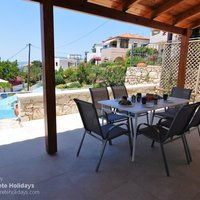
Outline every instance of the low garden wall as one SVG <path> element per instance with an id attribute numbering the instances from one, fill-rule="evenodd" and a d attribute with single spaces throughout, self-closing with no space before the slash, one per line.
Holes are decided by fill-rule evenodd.
<path id="1" fill-rule="evenodd" d="M 125 84 L 131 85 L 140 84 L 147 84 L 149 83 L 154 84 L 158 84 L 160 83 L 160 79 L 162 67 L 160 66 L 152 66 L 148 65 L 147 67 L 130 67 L 128 68 L 126 73 Z"/>
<path id="2" fill-rule="evenodd" d="M 20 114 L 22 121 L 26 121 L 45 118 L 44 117 L 43 97 L 43 93 L 28 93 L 24 94 L 17 94 L 20 111 Z M 77 108 L 75 103 L 73 99 L 76 98 L 91 102 L 90 93 L 89 94 L 89 89 L 78 89 L 76 90 L 70 90 L 60 91 L 56 92 L 56 112 L 57 116 L 70 114 L 75 113 L 77 112 Z M 144 94 L 148 92 L 150 93 L 154 93 L 156 88 L 157 84 L 138 84 L 136 85 L 126 85 L 128 92 L 129 95 L 135 94 L 138 92 L 144 93 Z M 111 93 L 111 89 L 108 87 L 110 98 L 113 98 Z"/>

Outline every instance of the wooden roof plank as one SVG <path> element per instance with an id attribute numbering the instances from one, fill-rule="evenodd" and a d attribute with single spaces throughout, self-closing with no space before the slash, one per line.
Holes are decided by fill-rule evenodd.
<path id="1" fill-rule="evenodd" d="M 200 11 L 200 5 L 197 5 L 189 9 L 178 15 L 174 18 L 174 22 L 173 25 L 174 25 L 180 22 L 181 21 L 191 17 L 199 13 Z"/>
<path id="2" fill-rule="evenodd" d="M 167 11 L 177 4 L 181 2 L 183 0 L 172 0 L 168 1 L 160 6 L 160 7 L 153 9 L 156 10 L 152 13 L 151 18 L 151 19 L 155 19 L 156 17 L 162 13 Z"/>
<path id="3" fill-rule="evenodd" d="M 184 33 L 184 29 L 160 22 L 152 20 L 139 16 L 127 13 L 121 11 L 106 7 L 87 2 L 83 2 L 82 0 L 53 0 L 53 4 L 56 6 L 68 9 L 70 9 L 78 11 L 95 15 L 113 19 L 116 20 L 135 24 L 139 25 L 153 28 L 161 30 L 178 34 L 182 34 Z M 41 2 L 41 3 L 45 0 L 30 0 L 32 1 Z"/>

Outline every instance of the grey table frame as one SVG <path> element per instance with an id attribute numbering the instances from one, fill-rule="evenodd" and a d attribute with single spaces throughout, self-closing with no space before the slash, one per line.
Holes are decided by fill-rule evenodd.
<path id="1" fill-rule="evenodd" d="M 158 100 L 157 106 L 156 104 L 155 106 L 153 102 L 147 102 L 144 106 L 142 103 L 138 102 L 134 103 L 131 105 L 120 105 L 119 103 L 119 99 L 106 100 L 98 101 L 102 106 L 102 111 L 104 108 L 104 106 L 109 106 L 113 108 L 118 109 L 122 111 L 126 111 L 129 118 L 130 125 L 133 117 L 131 115 L 132 112 L 134 115 L 134 122 L 133 131 L 131 127 L 130 126 L 131 132 L 131 136 L 133 145 L 132 154 L 132 159 L 130 159 L 134 162 L 135 161 L 136 141 L 136 134 L 138 122 L 138 118 L 139 114 L 146 112 L 149 112 L 150 116 L 150 123 L 152 124 L 153 115 L 153 111 L 163 108 L 172 107 L 187 104 L 189 101 L 190 100 L 171 97 L 166 101 L 165 101 L 162 99 Z"/>

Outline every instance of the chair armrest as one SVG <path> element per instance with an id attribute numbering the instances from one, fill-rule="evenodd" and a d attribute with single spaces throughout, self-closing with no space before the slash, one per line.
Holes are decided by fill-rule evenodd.
<path id="1" fill-rule="evenodd" d="M 106 138 L 110 132 L 115 129 L 121 126 L 124 126 L 125 125 L 129 131 L 128 125 L 125 123 L 119 123 L 121 124 L 114 125 L 108 129 L 106 133 Z"/>
<path id="2" fill-rule="evenodd" d="M 160 119 L 157 124 L 159 126 L 161 126 L 161 124 L 163 120 L 168 120 L 166 119 L 168 118 L 164 117 Z"/>
<path id="3" fill-rule="evenodd" d="M 146 123 L 142 123 L 138 125 L 137 129 L 137 133 L 135 134 L 139 135 L 138 132 L 139 134 L 139 130 L 141 126 L 145 126 L 149 128 L 154 132 L 158 134 L 159 134 L 158 130 L 151 125 L 150 125 Z M 159 127 L 158 126 L 158 128 L 159 128 Z"/>

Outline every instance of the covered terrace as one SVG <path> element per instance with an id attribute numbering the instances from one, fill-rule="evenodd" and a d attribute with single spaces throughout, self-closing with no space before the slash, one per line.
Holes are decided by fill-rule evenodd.
<path id="1" fill-rule="evenodd" d="M 186 62 L 189 37 L 193 28 L 200 26 L 200 2 L 196 0 L 173 0 L 169 1 L 159 0 L 152 1 L 140 0 L 93 0 L 89 1 L 85 0 L 33 0 L 40 3 L 41 13 L 41 22 L 43 65 L 44 96 L 45 120 L 34 120 L 22 123 L 23 127 L 20 127 L 17 121 L 0 120 L 0 150 L 1 154 L 0 171 L 0 180 L 1 190 L 0 199 L 7 200 L 25 199 L 56 200 L 116 200 L 120 199 L 129 200 L 174 200 L 178 199 L 185 200 L 200 200 L 200 193 L 199 189 L 200 185 L 199 173 L 200 163 L 200 150 L 199 146 L 200 140 L 198 133 L 196 129 L 187 135 L 188 141 L 190 147 L 193 160 L 190 165 L 187 164 L 181 143 L 171 144 L 167 146 L 167 154 L 171 171 L 171 178 L 166 177 L 161 159 L 160 150 L 158 144 L 151 150 L 149 140 L 139 136 L 137 142 L 136 161 L 132 163 L 129 156 L 126 137 L 121 138 L 113 142 L 112 146 L 107 147 L 100 171 L 95 174 L 95 167 L 99 153 L 99 149 L 102 143 L 97 143 L 89 136 L 86 141 L 79 158 L 75 158 L 80 139 L 83 132 L 82 123 L 78 113 L 64 116 L 56 116 L 54 68 L 54 44 L 53 7 L 56 6 L 110 18 L 131 23 L 163 30 L 168 32 L 181 34 L 181 52 L 177 85 L 184 88 Z M 29 184 L 32 189 L 17 189 L 13 187 L 18 184 Z M 7 190 L 2 187 L 9 187 L 8 194 L 1 192 Z M 44 147 L 44 130 L 45 130 L 46 151 Z M 25 192 L 24 195 L 17 194 L 16 191 Z M 145 121 L 142 117 L 139 122 Z M 46 152 L 51 155 L 47 156 Z"/>
<path id="2" fill-rule="evenodd" d="M 69 9 L 90 14 L 130 23 L 149 27 L 172 33 L 180 34 L 181 38 L 180 59 L 178 69 L 178 73 L 177 86 L 184 87 L 185 81 L 186 68 L 189 38 L 192 33 L 192 30 L 200 26 L 200 2 L 196 0 L 173 0 L 169 1 L 161 0 L 152 1 L 140 0 L 69 0 L 54 0 L 50 1 L 42 0 L 31 0 L 31 1 L 40 3 L 41 15 L 41 25 L 42 47 L 43 78 L 44 90 L 45 136 L 46 134 L 46 149 L 49 154 L 55 154 L 57 151 L 56 108 L 55 104 L 54 55 L 54 35 L 53 10 L 54 6 L 60 7 L 65 9 Z"/>

